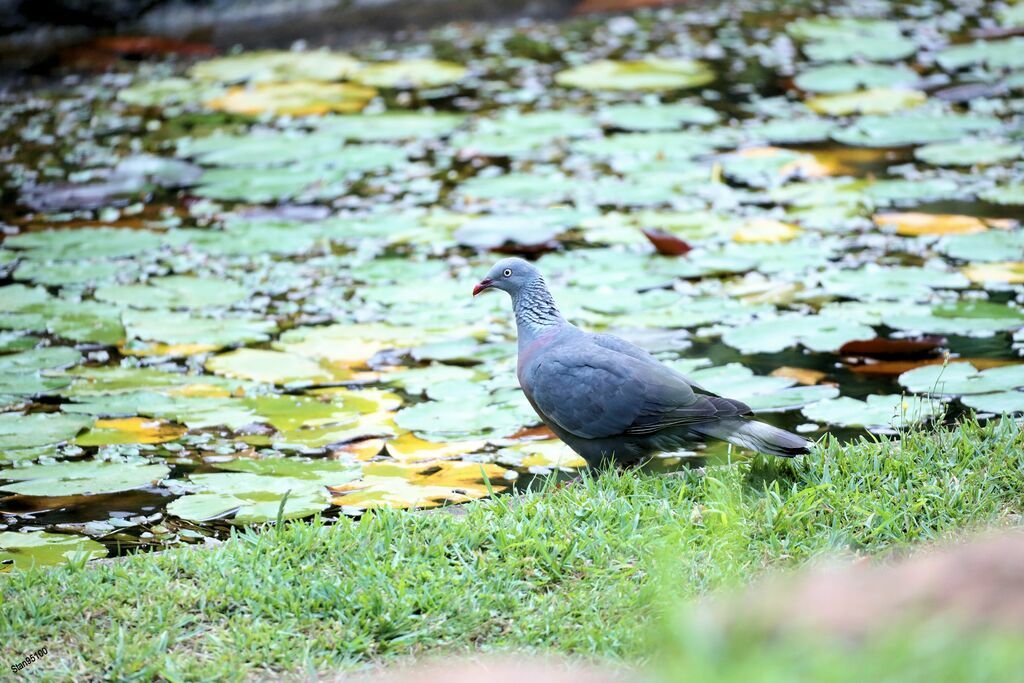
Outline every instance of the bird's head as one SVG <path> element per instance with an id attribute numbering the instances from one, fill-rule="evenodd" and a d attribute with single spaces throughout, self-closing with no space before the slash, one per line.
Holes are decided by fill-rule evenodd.
<path id="1" fill-rule="evenodd" d="M 473 295 L 475 296 L 488 289 L 500 289 L 514 297 L 523 287 L 540 277 L 539 271 L 525 260 L 513 257 L 500 260 L 492 267 L 488 273 L 473 289 Z"/>

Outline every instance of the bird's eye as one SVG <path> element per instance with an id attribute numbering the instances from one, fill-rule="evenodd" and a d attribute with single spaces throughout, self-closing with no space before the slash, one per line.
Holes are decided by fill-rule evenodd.
<path id="1" fill-rule="evenodd" d="M 505 269 L 503 272 L 503 276 L 505 277 L 509 277 L 513 274 L 511 269 Z"/>

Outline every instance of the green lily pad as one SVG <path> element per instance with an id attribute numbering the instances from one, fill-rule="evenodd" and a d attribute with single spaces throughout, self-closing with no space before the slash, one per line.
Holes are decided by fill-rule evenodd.
<path id="1" fill-rule="evenodd" d="M 140 230 L 105 228 L 80 228 L 72 230 L 52 230 L 24 233 L 6 238 L 4 243 L 6 247 L 24 252 L 28 257 L 40 260 L 77 260 L 95 258 L 119 258 L 133 256 L 158 249 L 165 241 L 164 237 L 157 233 Z"/>
<path id="2" fill-rule="evenodd" d="M 777 317 L 754 321 L 743 326 L 726 330 L 722 336 L 722 341 L 744 353 L 774 353 L 799 344 L 818 352 L 836 352 L 845 342 L 876 337 L 875 332 L 870 326 L 841 319 L 816 315 L 781 315 Z"/>
<path id="3" fill-rule="evenodd" d="M 962 396 L 961 401 L 964 405 L 977 411 L 998 414 L 1013 414 L 1024 413 L 1024 391 L 1014 390 L 993 393 Z"/>
<path id="4" fill-rule="evenodd" d="M 122 315 L 128 338 L 173 345 L 197 345 L 220 347 L 268 340 L 277 327 L 276 322 L 259 317 L 200 317 L 189 313 L 166 311 L 147 311 L 129 310 Z"/>
<path id="5" fill-rule="evenodd" d="M 198 139 L 188 139 L 179 143 L 177 154 L 191 158 L 207 166 L 251 167 L 275 167 L 287 165 L 292 172 L 314 168 L 330 169 L 335 172 L 361 172 L 397 166 L 406 160 L 406 152 L 401 148 L 384 144 L 355 144 L 346 146 L 342 136 L 322 131 L 309 134 L 269 131 L 242 135 L 220 134 Z"/>
<path id="6" fill-rule="evenodd" d="M 0 394 L 29 396 L 50 393 L 69 384 L 71 380 L 65 377 L 53 377 L 43 376 L 39 371 L 48 370 L 56 370 L 74 365 L 81 359 L 81 355 L 77 350 L 67 347 L 44 347 L 10 355 L 0 355 Z"/>
<path id="7" fill-rule="evenodd" d="M 0 332 L 0 352 L 6 353 L 24 351 L 30 350 L 37 346 L 40 340 L 35 336 L 20 332 Z"/>
<path id="8" fill-rule="evenodd" d="M 1013 390 L 1024 386 L 1024 366 L 1020 365 L 1001 366 L 979 371 L 970 363 L 957 362 L 944 365 L 931 365 L 913 369 L 900 375 L 899 380 L 901 385 L 916 393 L 949 396 L 984 394 Z"/>
<path id="9" fill-rule="evenodd" d="M 811 68 L 797 75 L 793 83 L 802 90 L 818 93 L 846 93 L 860 89 L 912 87 L 918 82 L 919 76 L 911 69 L 903 65 L 895 66 L 872 64 L 833 64 Z"/>
<path id="10" fill-rule="evenodd" d="M 0 477 L 18 482 L 0 486 L 0 490 L 30 496 L 66 496 L 106 494 L 146 487 L 166 477 L 170 471 L 166 465 L 152 464 L 91 460 L 87 461 L 65 462 L 6 469 L 0 472 Z"/>
<path id="11" fill-rule="evenodd" d="M 92 419 L 82 416 L 59 413 L 35 413 L 27 415 L 12 413 L 2 413 L 0 417 L 0 451 L 8 449 L 22 449 L 53 445 L 69 440 L 92 424 Z"/>
<path id="12" fill-rule="evenodd" d="M 934 165 L 960 166 L 987 165 L 1001 163 L 1019 158 L 1024 152 L 1024 144 L 998 140 L 966 140 L 954 142 L 930 144 L 915 150 L 915 158 Z"/>
<path id="13" fill-rule="evenodd" d="M 595 133 L 598 129 L 595 123 L 585 114 L 569 110 L 522 113 L 514 112 L 499 118 L 479 120 L 473 130 L 454 137 L 452 141 L 453 147 L 489 156 L 519 156 L 552 143 L 557 140 L 580 137 Z"/>
<path id="14" fill-rule="evenodd" d="M 537 424 L 539 420 L 529 408 L 511 403 L 496 403 L 476 402 L 480 400 L 486 401 L 486 394 L 480 393 L 471 400 L 462 395 L 444 400 L 428 401 L 404 408 L 395 414 L 395 423 L 401 428 L 415 432 L 422 438 L 429 441 L 440 441 L 486 439 L 507 437 L 526 426 Z"/>
<path id="15" fill-rule="evenodd" d="M 838 388 L 829 385 L 809 386 L 796 386 L 796 380 L 784 377 L 754 375 L 752 370 L 738 363 L 730 363 L 722 366 L 694 370 L 687 373 L 690 379 L 711 392 L 737 399 L 747 404 L 755 412 L 766 412 L 790 410 L 818 401 L 838 396 Z"/>
<path id="16" fill-rule="evenodd" d="M 76 302 L 63 299 L 49 298 L 42 302 L 30 304 L 8 312 L 0 312 L 0 329 L 48 332 L 74 341 L 93 342 L 104 344 L 116 344 L 124 338 L 124 331 L 120 318 L 120 310 L 114 306 L 90 301 L 82 301 Z"/>
<path id="17" fill-rule="evenodd" d="M 36 566 L 50 566 L 62 564 L 74 558 L 85 556 L 90 560 L 107 556 L 107 549 L 97 541 L 84 537 L 65 534 L 55 534 L 42 531 L 16 532 L 5 531 L 0 533 L 0 572 L 7 571 L 11 568 L 26 569 Z"/>
<path id="18" fill-rule="evenodd" d="M 48 262 L 26 259 L 19 263 L 14 275 L 16 279 L 49 286 L 80 285 L 91 285 L 138 276 L 142 273 L 144 264 L 139 261 L 127 261 L 123 259 L 95 259 L 76 262 L 76 268 L 68 268 L 65 261 Z"/>
<path id="19" fill-rule="evenodd" d="M 303 201 L 332 198 L 343 195 L 349 186 L 347 171 L 333 169 L 280 167 L 276 168 L 214 168 L 206 170 L 194 191 L 197 195 L 212 199 L 242 201 L 257 203 L 288 200 Z"/>
<path id="20" fill-rule="evenodd" d="M 442 137 L 448 135 L 461 125 L 465 119 L 462 115 L 446 113 L 410 112 L 394 111 L 374 114 L 343 115 L 326 117 L 318 123 L 317 130 L 345 140 L 366 141 L 393 141 L 413 139 L 429 139 Z"/>
<path id="21" fill-rule="evenodd" d="M 994 41 L 978 41 L 967 44 L 951 46 L 939 52 L 936 58 L 940 66 L 947 71 L 955 71 L 970 66 L 985 66 L 991 69 L 1015 69 L 1024 67 L 1024 37 L 1014 37 L 1006 40 Z"/>
<path id="22" fill-rule="evenodd" d="M 957 140 L 969 134 L 999 130 L 1003 123 L 997 118 L 972 114 L 924 113 L 912 110 L 911 112 L 886 116 L 864 116 L 847 127 L 836 130 L 831 136 L 838 142 L 853 146 L 880 147 L 895 147 Z"/>
<path id="23" fill-rule="evenodd" d="M 181 518 L 200 522 L 229 517 L 236 523 L 262 523 L 276 520 L 279 515 L 285 520 L 308 517 L 329 507 L 326 491 L 322 485 L 311 485 L 310 481 L 288 477 L 266 476 L 246 473 L 211 473 L 191 475 L 190 480 L 201 487 L 210 490 L 187 495 L 173 501 L 167 507 L 167 513 Z"/>
<path id="24" fill-rule="evenodd" d="M 821 275 L 821 286 L 827 293 L 854 299 L 871 300 L 926 301 L 932 296 L 935 289 L 962 289 L 970 286 L 970 281 L 959 272 L 919 267 L 882 267 L 871 264 L 855 270 L 829 270 Z"/>
<path id="25" fill-rule="evenodd" d="M 771 120 L 763 122 L 755 122 L 744 127 L 743 131 L 746 139 L 751 142 L 761 142 L 773 144 L 793 144 L 826 141 L 836 126 L 835 122 L 825 118 L 813 118 L 804 116 L 781 120 Z"/>
<path id="26" fill-rule="evenodd" d="M 643 60 L 625 61 L 601 60 L 562 71 L 555 76 L 555 82 L 560 86 L 590 90 L 612 90 L 665 91 L 700 87 L 715 80 L 714 71 L 706 64 L 697 60 L 648 58 Z"/>
<path id="27" fill-rule="evenodd" d="M 341 375 L 333 372 L 316 361 L 304 356 L 277 351 L 244 348 L 215 356 L 207 360 L 206 367 L 209 371 L 228 377 L 282 385 L 330 383 L 339 380 Z"/>
<path id="28" fill-rule="evenodd" d="M 127 104 L 145 107 L 179 105 L 193 105 L 223 95 L 224 89 L 218 84 L 200 84 L 190 79 L 178 77 L 171 77 L 163 79 L 138 81 L 129 87 L 118 90 L 116 99 Z"/>
<path id="29" fill-rule="evenodd" d="M 146 285 L 113 285 L 97 288 L 94 294 L 95 298 L 122 306 L 127 306 L 146 309 L 163 308 L 207 308 L 231 306 L 246 299 L 252 293 L 246 287 L 226 279 L 201 278 L 190 276 L 165 276 L 151 279 Z"/>
<path id="30" fill-rule="evenodd" d="M 856 58 L 879 61 L 892 61 L 905 58 L 915 53 L 918 47 L 915 42 L 903 36 L 898 24 L 891 21 L 843 17 L 839 18 L 819 16 L 799 19 L 788 24 L 786 30 L 793 38 L 805 42 L 802 49 L 807 56 L 816 61 L 844 61 Z"/>
<path id="31" fill-rule="evenodd" d="M 383 88 L 429 88 L 453 84 L 461 81 L 468 75 L 468 69 L 461 65 L 446 61 L 427 59 L 410 59 L 402 61 L 384 62 L 367 65 L 360 69 L 351 76 L 353 80 L 366 85 Z"/>
<path id="32" fill-rule="evenodd" d="M 506 244 L 531 245 L 540 245 L 551 241 L 559 234 L 565 232 L 578 224 L 585 214 L 577 211 L 553 208 L 548 210 L 515 214 L 501 214 L 481 217 L 469 221 L 455 231 L 454 237 L 460 244 L 480 249 L 492 249 Z"/>
<path id="33" fill-rule="evenodd" d="M 597 116 L 602 123 L 619 129 L 646 131 L 665 131 L 679 129 L 683 124 L 709 125 L 718 122 L 720 116 L 712 109 L 702 105 L 684 102 L 669 104 L 623 104 L 606 107 L 598 111 Z"/>
<path id="34" fill-rule="evenodd" d="M 934 306 L 929 313 L 919 313 L 913 312 L 893 315 L 885 318 L 884 322 L 895 329 L 934 334 L 951 334 L 969 336 L 987 336 L 998 332 L 1018 329 L 1024 325 L 1024 312 L 1007 305 L 984 301 L 963 301 L 955 304 Z"/>
<path id="35" fill-rule="evenodd" d="M 190 68 L 189 75 L 195 79 L 232 83 L 251 82 L 255 83 L 299 81 L 335 81 L 351 76 L 360 66 L 358 61 L 343 53 L 324 51 L 301 52 L 297 51 L 255 51 L 215 58 L 197 63 Z"/>
<path id="36" fill-rule="evenodd" d="M 939 243 L 938 248 L 942 253 L 952 258 L 968 261 L 996 262 L 1003 261 L 1015 261 L 1024 260 L 1024 232 L 1014 231 L 988 230 L 984 232 L 960 235 L 953 235 L 946 237 Z"/>
<path id="37" fill-rule="evenodd" d="M 923 422 L 943 414 L 944 408 L 939 401 L 918 397 L 912 397 L 897 395 L 870 395 L 863 401 L 845 396 L 826 400 L 803 407 L 802 412 L 808 419 L 838 426 L 892 429 L 898 429 Z"/>
<path id="38" fill-rule="evenodd" d="M 1002 205 L 1010 205 L 1017 206 L 1024 205 L 1024 183 L 1016 183 L 994 187 L 980 193 L 979 197 L 985 201 Z"/>

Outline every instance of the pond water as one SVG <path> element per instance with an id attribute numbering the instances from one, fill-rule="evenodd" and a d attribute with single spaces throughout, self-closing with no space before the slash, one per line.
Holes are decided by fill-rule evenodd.
<path id="1" fill-rule="evenodd" d="M 502 26 L 450 25 L 394 43 L 374 42 L 341 51 L 243 51 L 213 56 L 193 44 L 110 48 L 103 74 L 64 69 L 2 97 L 3 241 L 0 245 L 0 558 L 4 569 L 86 552 L 99 556 L 222 538 L 236 525 L 321 515 L 341 520 L 377 506 L 421 508 L 476 499 L 574 471 L 582 462 L 542 428 L 515 384 L 512 316 L 506 296 L 469 297 L 472 286 L 502 253 L 534 257 L 571 321 L 631 338 L 710 389 L 748 402 L 762 418 L 814 438 L 883 435 L 975 412 L 984 417 L 1023 412 L 1024 200 L 1024 3 L 868 3 L 820 7 L 748 2 Z M 656 460 L 659 470 L 741 454 L 714 447 Z"/>

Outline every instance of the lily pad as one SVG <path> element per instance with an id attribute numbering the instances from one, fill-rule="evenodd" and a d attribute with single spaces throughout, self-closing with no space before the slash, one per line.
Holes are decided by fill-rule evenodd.
<path id="1" fill-rule="evenodd" d="M 144 311 L 130 310 L 122 315 L 128 338 L 171 345 L 192 345 L 204 347 L 208 350 L 239 344 L 266 341 L 277 328 L 275 321 L 257 317 L 230 317 L 226 316 L 202 317 L 188 313 L 165 311 Z"/>
<path id="2" fill-rule="evenodd" d="M 984 191 L 979 194 L 979 197 L 984 200 L 996 204 L 1017 206 L 1024 205 L 1024 183 L 1017 183 L 999 186 Z"/>
<path id="3" fill-rule="evenodd" d="M 40 371 L 55 370 L 72 366 L 81 359 L 81 355 L 77 350 L 67 347 L 45 347 L 8 355 L 0 355 L 0 394 L 29 396 L 48 393 L 70 384 L 70 378 L 43 376 Z"/>
<path id="4" fill-rule="evenodd" d="M 97 288 L 94 294 L 95 298 L 122 306 L 148 309 L 171 308 L 187 308 L 191 309 L 230 306 L 246 299 L 252 293 L 246 287 L 227 279 L 202 278 L 191 276 L 165 276 L 151 279 L 147 284 L 125 285 L 113 285 Z"/>
<path id="5" fill-rule="evenodd" d="M 312 359 L 294 354 L 277 351 L 244 348 L 215 356 L 207 360 L 206 367 L 212 372 L 229 377 L 283 385 L 327 383 L 338 380 L 339 376 Z"/>
<path id="6" fill-rule="evenodd" d="M 812 111 L 833 116 L 840 116 L 854 114 L 887 114 L 919 106 L 926 101 L 926 95 L 922 92 L 910 89 L 873 88 L 862 91 L 819 96 L 807 100 L 806 104 Z"/>
<path id="7" fill-rule="evenodd" d="M 13 480 L 17 483 L 0 486 L 0 490 L 30 496 L 65 496 L 106 494 L 146 487 L 166 477 L 170 471 L 167 466 L 160 464 L 146 464 L 138 462 L 112 462 L 96 460 L 88 460 L 12 468 L 0 471 L 0 478 Z"/>
<path id="8" fill-rule="evenodd" d="M 874 330 L 870 326 L 846 320 L 818 315 L 781 315 L 775 318 L 757 320 L 740 327 L 728 329 L 722 335 L 722 341 L 744 353 L 774 353 L 799 344 L 818 352 L 835 352 L 844 344 L 851 341 L 876 337 Z"/>
<path id="9" fill-rule="evenodd" d="M 115 444 L 150 444 L 171 442 L 179 438 L 186 432 L 185 428 L 165 421 L 134 417 L 97 420 L 89 430 L 76 438 L 75 443 L 80 446 L 101 446 Z"/>
<path id="10" fill-rule="evenodd" d="M 190 68 L 189 73 L 195 79 L 232 83 L 251 82 L 256 83 L 302 81 L 334 81 L 343 79 L 354 73 L 360 66 L 358 61 L 344 53 L 324 51 L 301 52 L 297 51 L 255 51 L 215 58 L 197 63 Z"/>
<path id="11" fill-rule="evenodd" d="M 695 370 L 688 373 L 689 378 L 709 391 L 743 401 L 755 412 L 766 412 L 790 410 L 812 403 L 837 396 L 839 389 L 830 385 L 806 386 L 796 386 L 797 380 L 785 377 L 755 375 L 752 370 L 738 363 L 730 363 L 725 365 Z"/>
<path id="12" fill-rule="evenodd" d="M 324 118 L 317 126 L 318 131 L 335 135 L 342 139 L 361 141 L 392 141 L 414 139 L 429 139 L 442 137 L 452 132 L 465 121 L 462 115 L 446 113 L 408 112 L 395 111 L 376 114 L 342 115 Z"/>
<path id="13" fill-rule="evenodd" d="M 957 396 L 967 394 L 988 394 L 1013 390 L 1024 386 L 1024 365 L 1011 365 L 979 370 L 969 363 L 957 362 L 944 365 L 931 365 L 913 369 L 899 376 L 899 384 L 916 393 L 944 396 Z"/>
<path id="14" fill-rule="evenodd" d="M 967 44 L 951 46 L 939 52 L 936 58 L 940 66 L 947 71 L 955 71 L 970 66 L 985 66 L 991 69 L 1015 69 L 1024 67 L 1024 38 L 1014 37 L 1006 40 L 996 41 L 977 41 Z"/>
<path id="15" fill-rule="evenodd" d="M 893 66 L 873 64 L 833 64 L 809 69 L 797 75 L 794 81 L 795 85 L 805 91 L 820 93 L 846 93 L 860 89 L 912 87 L 919 81 L 919 75 L 907 66 Z"/>
<path id="16" fill-rule="evenodd" d="M 799 19 L 788 24 L 786 30 L 792 37 L 805 42 L 802 48 L 809 58 L 818 61 L 844 61 L 856 58 L 880 61 L 890 61 L 902 59 L 915 53 L 917 49 L 916 43 L 903 35 L 898 24 L 891 21 L 845 17 L 838 18 L 819 16 Z"/>
<path id="17" fill-rule="evenodd" d="M 955 142 L 930 144 L 915 150 L 915 157 L 920 160 L 935 165 L 958 166 L 967 166 L 996 164 L 1019 158 L 1024 151 L 1024 144 L 998 140 L 964 140 Z"/>
<path id="18" fill-rule="evenodd" d="M 378 92 L 373 88 L 346 83 L 329 83 L 310 81 L 296 81 L 285 83 L 264 83 L 252 86 L 231 88 L 222 95 L 206 101 L 206 106 L 214 110 L 237 114 L 256 115 L 267 113 L 282 115 L 304 116 L 321 115 L 329 112 L 350 113 L 361 111 Z"/>
<path id="19" fill-rule="evenodd" d="M 409 89 L 430 88 L 453 84 L 463 80 L 468 74 L 468 68 L 453 62 L 429 59 L 410 59 L 408 60 L 376 63 L 364 66 L 352 75 L 352 79 L 365 85 L 383 88 L 404 88 Z"/>
<path id="20" fill-rule="evenodd" d="M 837 141 L 851 146 L 890 147 L 923 144 L 956 140 L 973 133 L 999 130 L 1003 123 L 997 118 L 972 114 L 925 113 L 912 111 L 907 113 L 884 116 L 864 116 L 849 126 L 835 131 L 831 136 Z"/>
<path id="21" fill-rule="evenodd" d="M 413 508 L 431 508 L 450 503 L 461 503 L 486 497 L 493 491 L 501 491 L 508 488 L 503 476 L 507 470 L 495 464 L 441 461 L 427 464 L 369 463 L 364 465 L 362 479 L 353 483 L 331 488 L 333 496 L 331 503 L 345 508 L 362 510 L 378 507 Z"/>
<path id="22" fill-rule="evenodd" d="M 977 411 L 998 414 L 1013 414 L 1024 413 L 1024 391 L 1015 390 L 983 394 L 962 396 L 961 401 L 964 405 Z"/>
<path id="23" fill-rule="evenodd" d="M 983 262 L 997 262 L 1007 260 L 1024 260 L 1024 233 L 1017 231 L 1005 231 L 994 230 L 974 234 L 954 235 L 944 239 L 938 247 L 941 252 L 950 257 L 966 261 Z"/>
<path id="24" fill-rule="evenodd" d="M 939 401 L 918 397 L 912 397 L 897 395 L 870 395 L 863 401 L 845 396 L 826 400 L 806 406 L 802 410 L 804 416 L 811 420 L 846 427 L 857 427 L 891 429 L 899 429 L 943 415 L 944 408 Z"/>
<path id="25" fill-rule="evenodd" d="M 36 566 L 50 566 L 62 564 L 72 559 L 84 556 L 90 559 L 106 557 L 107 549 L 97 541 L 84 537 L 65 534 L 56 534 L 43 531 L 14 532 L 5 531 L 0 533 L 0 572 L 7 571 L 11 568 L 26 569 Z"/>
<path id="26" fill-rule="evenodd" d="M 0 452 L 9 449 L 21 449 L 55 445 L 71 439 L 92 424 L 93 420 L 84 416 L 59 413 L 36 413 L 25 415 L 13 413 L 2 413 L 0 417 Z"/>
<path id="27" fill-rule="evenodd" d="M 555 76 L 555 81 L 558 85 L 587 90 L 612 90 L 665 91 L 700 87 L 715 80 L 714 71 L 706 64 L 697 60 L 648 58 L 643 60 L 625 61 L 601 60 L 562 71 Z"/>
<path id="28" fill-rule="evenodd" d="M 715 123 L 719 120 L 719 114 L 707 106 L 686 102 L 679 102 L 671 104 L 623 104 L 606 107 L 598 111 L 597 116 L 602 123 L 613 127 L 627 130 L 658 131 L 676 130 L 685 124 L 707 125 Z"/>
<path id="29" fill-rule="evenodd" d="M 301 462 L 290 463 L 285 460 L 237 461 L 221 465 L 235 472 L 191 474 L 189 479 L 204 490 L 180 498 L 167 505 L 168 513 L 188 520 L 203 521 L 228 517 L 235 523 L 256 523 L 273 521 L 280 515 L 282 519 L 294 519 L 310 516 L 329 507 L 325 486 L 329 484 L 343 484 L 359 474 L 357 469 L 337 463 Z M 247 462 L 268 464 L 242 464 Z"/>

